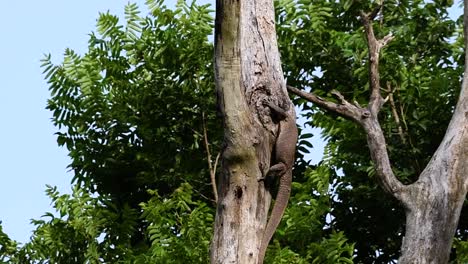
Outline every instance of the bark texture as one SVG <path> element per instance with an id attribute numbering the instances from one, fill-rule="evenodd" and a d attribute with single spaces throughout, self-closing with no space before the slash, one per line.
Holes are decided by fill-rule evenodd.
<path id="1" fill-rule="evenodd" d="M 211 252 L 211 263 L 240 263 L 244 264 L 257 263 L 258 253 L 267 219 L 271 196 L 265 188 L 263 178 L 267 175 L 272 157 L 272 151 L 279 131 L 271 110 L 266 103 L 273 104 L 294 114 L 294 108 L 287 94 L 278 52 L 274 20 L 273 0 L 238 1 L 216 0 L 215 40 L 215 68 L 219 110 L 223 117 L 224 127 L 224 146 L 221 162 L 221 169 L 218 186 L 218 201 Z"/>
<path id="2" fill-rule="evenodd" d="M 448 262 L 453 239 L 457 226 L 462 206 L 468 190 L 468 71 L 466 65 L 468 65 L 468 55 L 465 59 L 465 69 L 462 86 L 458 102 L 444 138 L 434 155 L 415 183 L 408 185 L 404 185 L 397 179 L 392 170 L 386 147 L 385 137 L 378 120 L 378 114 L 385 101 L 382 97 L 378 70 L 380 50 L 394 37 L 389 35 L 380 40 L 375 37 L 372 26 L 372 21 L 379 12 L 380 7 L 368 14 L 362 13 L 361 18 L 366 34 L 369 51 L 369 82 L 371 91 L 368 106 L 364 108 L 358 105 L 349 103 L 337 90 L 333 94 L 338 98 L 338 103 L 325 100 L 311 93 L 307 93 L 296 88 L 287 86 L 291 92 L 323 108 L 341 115 L 361 125 L 366 133 L 368 145 L 378 178 L 380 184 L 385 191 L 391 194 L 402 203 L 406 210 L 406 229 L 401 251 L 399 263 L 404 264 L 434 263 L 439 264 Z M 464 12 L 465 50 L 468 50 L 467 17 L 468 13 L 467 6 L 468 0 L 464 0 L 465 7 Z"/>
<path id="3" fill-rule="evenodd" d="M 444 137 L 436 152 L 420 176 L 417 182 L 408 186 L 407 196 L 403 201 L 406 208 L 406 231 L 402 247 L 402 255 L 399 263 L 448 263 L 453 237 L 457 227 L 460 214 L 468 189 L 468 57 L 468 53 L 465 52 L 465 67 L 461 91 L 455 110 Z M 464 0 L 464 17 L 465 51 L 468 50 L 467 17 L 468 0 Z"/>

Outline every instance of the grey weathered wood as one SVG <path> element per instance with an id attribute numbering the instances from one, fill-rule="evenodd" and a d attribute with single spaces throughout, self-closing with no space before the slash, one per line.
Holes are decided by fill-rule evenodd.
<path id="1" fill-rule="evenodd" d="M 258 252 L 266 223 L 271 197 L 260 179 L 266 176 L 270 165 L 272 150 L 278 131 L 278 124 L 272 120 L 270 110 L 264 102 L 268 101 L 294 113 L 294 108 L 287 94 L 278 52 L 275 29 L 273 0 L 241 1 L 217 0 L 216 5 L 215 40 L 215 68 L 219 110 L 223 116 L 224 128 L 224 144 L 218 188 L 219 199 L 215 221 L 213 241 L 211 247 L 211 263 L 240 263 L 244 264 L 257 263 Z"/>
<path id="2" fill-rule="evenodd" d="M 465 52 L 465 67 L 461 91 L 455 110 L 444 137 L 437 150 L 417 181 L 408 187 L 407 197 L 404 201 L 406 208 L 406 230 L 402 248 L 402 255 L 399 259 L 400 263 L 448 263 L 453 237 L 457 227 L 460 214 L 468 189 L 468 52 Z M 464 15 L 465 51 L 468 51 L 468 36 L 467 32 L 468 22 L 468 0 L 464 0 Z"/>

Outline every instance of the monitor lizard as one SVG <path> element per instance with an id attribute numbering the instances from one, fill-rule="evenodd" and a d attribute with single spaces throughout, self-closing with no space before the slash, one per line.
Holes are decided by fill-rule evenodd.
<path id="1" fill-rule="evenodd" d="M 264 259 L 267 247 L 280 222 L 288 203 L 291 190 L 292 176 L 292 169 L 295 159 L 295 152 L 298 135 L 295 112 L 293 106 L 290 106 L 288 110 L 285 110 L 278 106 L 270 102 L 264 102 L 270 108 L 272 115 L 279 120 L 279 129 L 273 150 L 273 159 L 274 165 L 270 167 L 267 176 L 270 177 L 280 177 L 278 190 L 274 205 L 262 238 L 258 258 L 258 264 L 262 264 Z"/>

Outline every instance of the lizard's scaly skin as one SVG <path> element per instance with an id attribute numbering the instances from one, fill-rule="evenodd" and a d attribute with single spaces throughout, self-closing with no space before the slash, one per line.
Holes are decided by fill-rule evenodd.
<path id="1" fill-rule="evenodd" d="M 259 251 L 258 264 L 262 264 L 264 259 L 265 253 L 268 245 L 276 229 L 280 222 L 288 203 L 291 190 L 292 176 L 292 169 L 295 159 L 295 152 L 298 134 L 298 132 L 296 124 L 294 107 L 291 107 L 287 112 L 276 106 L 269 104 L 271 110 L 284 118 L 284 119 L 279 122 L 279 130 L 274 149 L 275 149 L 274 158 L 275 164 L 271 166 L 267 175 L 280 177 L 278 191 L 275 202 L 262 239 Z"/>

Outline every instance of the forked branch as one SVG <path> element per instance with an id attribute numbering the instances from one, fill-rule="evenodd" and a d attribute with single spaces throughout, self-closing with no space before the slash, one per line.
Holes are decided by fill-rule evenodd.
<path id="1" fill-rule="evenodd" d="M 379 56 L 381 49 L 393 39 L 393 35 L 388 35 L 381 39 L 377 39 L 374 33 L 372 21 L 381 9 L 380 5 L 372 12 L 368 14 L 361 12 L 361 19 L 363 23 L 366 35 L 369 52 L 369 72 L 370 96 L 367 108 L 360 107 L 358 104 L 351 104 L 337 91 L 331 92 L 338 99 L 339 103 L 335 103 L 321 98 L 314 94 L 305 92 L 291 86 L 287 87 L 289 91 L 317 105 L 322 108 L 336 113 L 344 117 L 359 123 L 364 129 L 367 135 L 367 141 L 374 167 L 380 183 L 384 190 L 393 195 L 398 199 L 403 200 L 404 185 L 396 178 L 391 168 L 386 146 L 385 138 L 378 120 L 378 114 L 385 101 L 382 97 L 380 90 L 379 63 Z"/>
<path id="2" fill-rule="evenodd" d="M 364 26 L 365 31 L 366 35 L 369 53 L 369 68 L 370 88 L 371 92 L 370 97 L 368 108 L 372 115 L 376 117 L 382 106 L 384 101 L 381 95 L 380 89 L 379 62 L 379 57 L 381 49 L 389 43 L 394 37 L 390 34 L 381 39 L 377 39 L 374 32 L 373 27 L 372 21 L 376 16 L 381 7 L 380 6 L 369 14 L 361 12 L 361 20 Z"/>
<path id="3" fill-rule="evenodd" d="M 324 109 L 328 110 L 346 118 L 354 121 L 360 124 L 360 120 L 369 116 L 369 113 L 367 109 L 363 108 L 356 104 L 351 104 L 337 91 L 333 89 L 332 94 L 338 99 L 339 103 L 335 103 L 327 100 L 318 96 L 313 93 L 309 93 L 301 90 L 292 86 L 288 85 L 287 87 L 288 91 L 292 92 L 302 98 L 315 104 Z"/>

